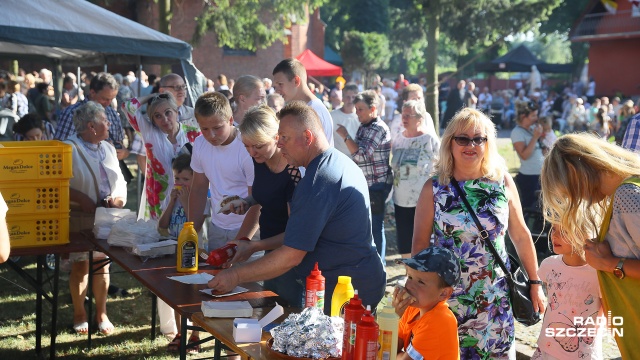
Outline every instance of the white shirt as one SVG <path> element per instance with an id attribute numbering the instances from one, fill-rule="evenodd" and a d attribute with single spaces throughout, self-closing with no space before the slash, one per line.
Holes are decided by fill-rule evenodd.
<path id="1" fill-rule="evenodd" d="M 348 114 L 343 112 L 342 109 L 338 109 L 331 112 L 333 123 L 333 128 L 337 130 L 339 125 L 344 126 L 348 133 L 351 138 L 355 138 L 360 123 L 355 112 Z M 350 156 L 351 154 L 342 137 L 335 132 L 334 133 L 335 148 L 347 155 Z"/>
<path id="2" fill-rule="evenodd" d="M 334 146 L 333 130 L 333 121 L 331 116 L 328 110 L 320 100 L 314 97 L 308 104 L 317 113 L 320 118 L 322 125 L 324 131 L 330 146 Z"/>
<path id="3" fill-rule="evenodd" d="M 254 166 L 251 158 L 240 138 L 240 132 L 236 130 L 236 138 L 229 145 L 212 146 L 202 135 L 196 138 L 193 147 L 191 166 L 194 172 L 202 173 L 209 179 L 209 188 L 211 195 L 211 220 L 214 225 L 227 230 L 239 229 L 244 219 L 244 215 L 231 214 L 227 215 L 217 213 L 217 208 L 223 197 L 236 195 L 244 198 L 248 196 L 248 187 L 252 186 L 254 179 Z"/>

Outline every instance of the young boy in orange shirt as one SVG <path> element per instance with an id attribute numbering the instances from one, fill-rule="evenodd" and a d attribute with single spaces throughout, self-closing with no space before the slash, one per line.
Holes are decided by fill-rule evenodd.
<path id="1" fill-rule="evenodd" d="M 453 292 L 453 287 L 460 280 L 460 269 L 457 257 L 450 250 L 440 247 L 432 246 L 407 259 L 399 259 L 395 262 L 405 264 L 408 276 L 405 288 L 397 288 L 394 292 L 393 304 L 399 314 L 405 308 L 399 323 L 398 355 L 396 359 L 401 360 L 441 359 L 445 360 L 454 359 L 460 359 L 457 321 L 454 315 L 448 307 L 447 301 Z"/>

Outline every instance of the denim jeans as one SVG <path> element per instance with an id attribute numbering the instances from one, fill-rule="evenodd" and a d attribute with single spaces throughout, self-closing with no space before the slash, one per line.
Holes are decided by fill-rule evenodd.
<path id="1" fill-rule="evenodd" d="M 369 187 L 370 201 L 379 202 L 371 207 L 372 219 L 372 233 L 377 252 L 378 252 L 384 265 L 386 265 L 385 255 L 386 257 L 386 240 L 384 228 L 384 218 L 386 210 L 385 202 L 392 188 L 392 184 L 377 183 Z"/>

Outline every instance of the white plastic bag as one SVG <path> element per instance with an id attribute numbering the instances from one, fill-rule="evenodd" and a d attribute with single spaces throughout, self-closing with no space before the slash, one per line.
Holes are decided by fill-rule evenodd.
<path id="1" fill-rule="evenodd" d="M 95 213 L 95 221 L 93 229 L 93 233 L 97 239 L 108 239 L 111 229 L 116 222 L 122 218 L 132 213 L 133 212 L 129 209 L 110 208 L 98 207 Z"/>
<path id="2" fill-rule="evenodd" d="M 145 244 L 158 242 L 160 238 L 160 235 L 157 230 L 157 222 L 152 220 L 146 221 L 142 220 L 138 221 L 136 219 L 136 214 L 132 212 L 116 222 L 112 228 L 107 240 L 108 244 L 113 246 L 132 247 L 139 244 Z"/>

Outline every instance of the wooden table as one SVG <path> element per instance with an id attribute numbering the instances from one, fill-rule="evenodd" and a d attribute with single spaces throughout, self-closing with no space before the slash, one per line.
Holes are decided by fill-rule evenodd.
<path id="1" fill-rule="evenodd" d="M 199 328 L 187 326 L 187 321 L 196 313 L 201 312 L 201 301 L 238 301 L 243 300 L 247 301 L 255 308 L 260 308 L 268 306 L 274 306 L 276 301 L 283 303 L 281 299 L 273 292 L 266 290 L 256 283 L 240 284 L 249 290 L 249 292 L 221 298 L 215 298 L 200 292 L 206 285 L 185 284 L 166 278 L 170 276 L 186 275 L 176 271 L 176 262 L 175 255 L 152 259 L 143 262 L 141 258 L 128 252 L 123 248 L 110 246 L 105 240 L 96 239 L 91 236 L 89 240 L 95 245 L 95 249 L 105 253 L 111 261 L 116 263 L 135 278 L 145 287 L 160 298 L 181 315 L 181 333 L 180 358 L 186 359 L 187 342 L 186 331 L 190 329 L 200 330 Z M 156 298 L 152 296 L 152 337 L 155 337 L 155 322 Z M 220 271 L 201 265 L 197 273 L 208 273 L 214 275 Z M 214 338 L 202 339 L 201 344 Z"/>
<path id="2" fill-rule="evenodd" d="M 12 268 L 28 283 L 37 291 L 36 303 L 36 353 L 38 357 L 42 357 L 41 345 L 42 327 L 42 307 L 43 299 L 47 301 L 51 304 L 52 308 L 50 343 L 50 358 L 55 359 L 55 348 L 57 333 L 57 321 L 59 281 L 60 255 L 75 252 L 89 252 L 94 246 L 82 234 L 76 233 L 70 233 L 70 243 L 61 245 L 49 245 L 36 247 L 20 248 L 11 248 L 11 256 L 37 256 L 36 277 L 34 277 L 22 269 L 22 267 L 10 259 L 5 263 Z M 50 295 L 45 292 L 44 285 L 50 279 L 44 279 L 43 275 L 46 271 L 46 254 L 55 254 L 55 264 L 53 277 L 53 284 Z"/>
<path id="3" fill-rule="evenodd" d="M 203 313 L 199 312 L 192 315 L 192 322 L 211 334 L 222 343 L 234 352 L 238 354 L 244 359 L 275 360 L 283 360 L 282 356 L 279 356 L 268 348 L 267 342 L 271 337 L 270 333 L 263 331 L 262 335 L 262 339 L 260 343 L 235 343 L 233 336 L 233 318 L 211 318 L 205 317 Z M 259 308 L 254 308 L 252 318 L 262 318 L 271 311 L 274 307 L 263 307 Z M 302 311 L 299 309 L 284 307 L 284 315 L 277 319 L 276 322 L 280 323 L 286 319 L 289 314 Z M 214 359 L 219 360 L 219 352 L 216 351 L 216 356 Z"/>

